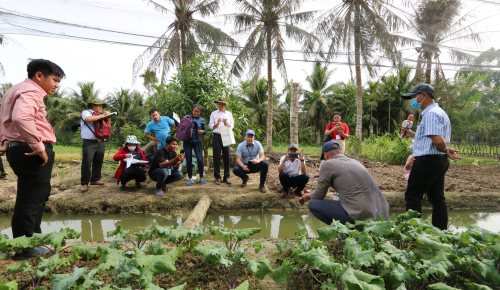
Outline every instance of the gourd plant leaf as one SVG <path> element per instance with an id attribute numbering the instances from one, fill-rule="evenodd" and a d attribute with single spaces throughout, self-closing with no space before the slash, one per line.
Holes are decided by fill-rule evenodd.
<path id="1" fill-rule="evenodd" d="M 34 246 L 33 240 L 34 239 L 29 237 L 23 236 L 12 239 L 0 239 L 0 252 L 8 252 L 12 251 L 19 252 L 24 249 L 30 248 Z"/>
<path id="2" fill-rule="evenodd" d="M 142 278 L 146 283 L 146 285 L 151 284 L 153 275 L 162 273 L 166 273 L 175 274 L 176 270 L 175 265 L 177 258 L 182 254 L 182 250 L 180 248 L 176 248 L 171 250 L 165 254 L 161 255 L 146 255 L 140 250 L 136 248 L 135 262 L 140 270 L 141 270 Z"/>
<path id="3" fill-rule="evenodd" d="M 352 238 L 346 238 L 344 246 L 344 253 L 346 257 L 353 265 L 358 266 L 365 266 L 369 267 L 375 263 L 375 253 L 374 249 L 362 250 L 361 246 Z"/>
<path id="4" fill-rule="evenodd" d="M 57 253 L 47 258 L 40 257 L 38 264 L 36 266 L 36 277 L 40 278 L 45 277 L 46 277 L 52 272 L 61 267 L 71 265 L 75 260 L 70 256 L 66 258 L 61 258 L 58 253 Z"/>
<path id="5" fill-rule="evenodd" d="M 403 250 L 399 249 L 392 244 L 388 241 L 384 241 L 384 242 L 380 244 L 380 248 L 386 253 L 395 261 L 405 264 L 409 262 L 408 261 L 410 254 Z"/>
<path id="6" fill-rule="evenodd" d="M 384 281 L 381 277 L 369 274 L 359 270 L 355 270 L 350 267 L 349 266 L 341 276 L 341 281 L 345 289 L 356 290 L 382 290 L 386 289 Z"/>
<path id="7" fill-rule="evenodd" d="M 255 274 L 256 278 L 261 279 L 262 279 L 268 274 L 272 272 L 272 271 L 269 260 L 266 258 L 262 258 L 257 261 L 250 259 L 248 259 L 247 264 L 247 268 L 251 273 Z"/>
<path id="8" fill-rule="evenodd" d="M 225 247 L 221 247 L 209 244 L 206 245 L 198 246 L 193 249 L 194 253 L 203 257 L 205 261 L 212 263 L 216 265 L 222 265 L 228 268 L 232 263 L 227 257 L 230 251 Z"/>
<path id="9" fill-rule="evenodd" d="M 14 264 L 7 267 L 7 273 L 12 274 L 22 272 L 28 272 L 32 270 L 32 267 L 29 261 L 22 261 L 24 262 Z"/>
<path id="10" fill-rule="evenodd" d="M 95 268 L 94 268 L 84 275 L 84 279 L 81 285 L 80 289 L 99 289 L 102 287 L 98 287 L 104 284 L 103 282 L 98 280 L 94 280 L 94 276 L 99 272 L 99 269 Z"/>
<path id="11" fill-rule="evenodd" d="M 90 260 L 95 259 L 99 257 L 99 254 L 96 248 L 80 244 L 76 244 L 72 246 L 71 251 L 71 255 L 75 257 L 77 259 Z"/>
<path id="12" fill-rule="evenodd" d="M 318 228 L 317 230 L 319 237 L 319 239 L 323 241 L 327 241 L 347 235 L 348 235 L 350 230 L 343 224 L 335 220 L 329 225 L 330 226 Z"/>
<path id="13" fill-rule="evenodd" d="M 392 233 L 393 223 L 390 221 L 374 221 L 365 227 L 364 232 L 369 233 L 371 233 L 379 237 L 384 237 Z"/>
<path id="14" fill-rule="evenodd" d="M 147 285 L 143 288 L 146 290 L 163 290 L 165 289 L 152 283 L 151 283 Z"/>
<path id="15" fill-rule="evenodd" d="M 325 247 L 321 248 L 313 248 L 310 250 L 301 254 L 300 253 L 300 257 L 304 259 L 310 266 L 318 268 L 325 272 L 333 275 L 337 269 L 340 269 L 340 264 L 334 262 L 332 256 L 329 255 Z"/>
<path id="16" fill-rule="evenodd" d="M 249 284 L 248 280 L 246 280 L 243 282 L 235 288 L 233 289 L 236 290 L 248 290 L 249 288 Z"/>
<path id="17" fill-rule="evenodd" d="M 284 284 L 288 281 L 292 274 L 293 270 L 293 266 L 291 261 L 287 259 L 285 259 L 282 263 L 280 267 L 276 268 L 270 275 L 273 279 L 273 280 L 279 284 Z"/>
<path id="18" fill-rule="evenodd" d="M 415 267 L 422 278 L 427 279 L 432 276 L 434 276 L 440 279 L 443 279 L 449 276 L 448 270 L 452 267 L 452 263 L 448 259 L 446 253 L 441 253 L 428 260 L 422 260 L 416 263 Z"/>
<path id="19" fill-rule="evenodd" d="M 44 244 L 51 244 L 57 250 L 58 250 L 64 245 L 65 245 L 67 239 L 76 239 L 80 237 L 80 233 L 79 233 L 74 230 L 70 228 L 64 228 L 57 232 L 52 232 L 47 234 L 43 236 L 41 243 Z"/>
<path id="20" fill-rule="evenodd" d="M 434 290 L 460 290 L 460 289 L 449 286 L 444 283 L 440 282 L 439 283 L 435 283 L 427 286 L 427 289 Z"/>
<path id="21" fill-rule="evenodd" d="M 111 248 L 104 247 L 102 246 L 98 246 L 97 250 L 99 254 L 99 261 L 100 263 L 98 267 L 101 270 L 107 270 L 119 268 L 122 264 L 127 262 L 127 260 L 123 253 L 123 251 Z"/>
<path id="22" fill-rule="evenodd" d="M 85 274 L 86 268 L 75 268 L 71 274 L 54 274 L 52 277 L 52 288 L 55 289 L 62 290 L 71 289 L 71 287 L 75 286 L 76 282 Z"/>
<path id="23" fill-rule="evenodd" d="M 188 283 L 186 283 L 173 287 L 166 289 L 168 290 L 184 290 L 187 284 Z"/>
<path id="24" fill-rule="evenodd" d="M 0 289 L 3 290 L 17 290 L 18 288 L 18 283 L 15 281 L 11 281 L 7 282 L 0 279 Z"/>

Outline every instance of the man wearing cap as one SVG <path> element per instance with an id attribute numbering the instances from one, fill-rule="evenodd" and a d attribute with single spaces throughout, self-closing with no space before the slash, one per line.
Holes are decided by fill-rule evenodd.
<path id="1" fill-rule="evenodd" d="M 344 223 L 348 222 L 352 223 L 357 220 L 375 219 L 380 217 L 388 219 L 389 206 L 384 196 L 368 171 L 361 163 L 354 159 L 348 158 L 341 153 L 341 146 L 333 141 L 329 141 L 323 145 L 322 152 L 324 159 L 320 166 L 319 175 L 319 179 L 315 190 L 311 192 L 306 189 L 299 202 L 302 203 L 309 201 L 309 209 L 314 216 L 329 225 L 334 220 Z M 325 199 L 327 193 L 330 186 L 334 188 L 338 194 L 339 200 Z"/>
<path id="2" fill-rule="evenodd" d="M 106 140 L 98 139 L 94 134 L 95 129 L 93 122 L 109 117 L 111 113 L 108 111 L 103 111 L 103 109 L 106 105 L 103 101 L 97 98 L 92 98 L 87 105 L 88 109 L 82 111 L 80 123 L 81 131 L 81 138 L 83 139 L 82 152 L 81 177 L 81 181 L 80 192 L 87 192 L 89 187 L 89 183 L 92 185 L 105 185 L 101 180 L 101 173 L 106 147 Z"/>
<path id="3" fill-rule="evenodd" d="M 283 199 L 287 196 L 290 188 L 295 187 L 294 195 L 301 196 L 302 191 L 305 187 L 308 181 L 309 181 L 309 177 L 306 172 L 307 168 L 306 166 L 304 157 L 302 153 L 298 153 L 298 146 L 295 144 L 291 144 L 288 148 L 287 154 L 281 157 L 278 168 L 280 183 L 283 189 L 280 191 L 280 195 Z"/>
<path id="4" fill-rule="evenodd" d="M 151 108 L 149 113 L 151 120 L 146 126 L 144 133 L 144 135 L 152 141 L 154 141 L 157 145 L 157 149 L 165 148 L 166 144 L 165 141 L 170 134 L 170 127 L 175 125 L 175 121 L 167 116 L 161 116 L 156 108 Z"/>
<path id="5" fill-rule="evenodd" d="M 448 223 L 448 215 L 444 192 L 444 188 L 445 174 L 449 166 L 449 162 L 448 158 L 455 159 L 461 159 L 461 156 L 457 154 L 458 150 L 448 147 L 451 137 L 451 123 L 445 111 L 434 101 L 434 88 L 428 84 L 422 83 L 412 88 L 410 92 L 402 95 L 403 99 L 410 99 L 410 106 L 416 110 L 422 110 L 421 115 L 421 120 L 416 132 L 408 130 L 407 134 L 414 138 L 413 149 L 413 155 L 415 159 L 409 176 L 407 188 L 405 193 L 406 209 L 421 212 L 423 194 L 427 193 L 428 198 L 433 207 L 432 220 L 432 224 L 436 227 L 442 229 L 447 229 Z"/>
<path id="6" fill-rule="evenodd" d="M 219 185 L 221 184 L 220 164 L 221 162 L 220 158 L 221 154 L 223 155 L 224 175 L 221 181 L 229 185 L 231 184 L 230 177 L 230 165 L 229 163 L 230 145 L 226 146 L 223 146 L 221 132 L 224 127 L 234 128 L 234 121 L 232 113 L 226 110 L 227 101 L 222 99 L 214 101 L 218 105 L 218 109 L 212 112 L 210 116 L 209 122 L 209 126 L 213 131 L 212 144 L 214 167 L 214 173 L 215 183 Z"/>
<path id="7" fill-rule="evenodd" d="M 27 66 L 27 79 L 15 85 L 4 94 L 0 108 L 0 138 L 1 144 L 0 155 L 6 153 L 9 164 L 17 178 L 17 186 L 16 199 L 11 222 L 12 234 L 14 238 L 23 236 L 30 237 L 35 233 L 41 233 L 41 223 L 45 205 L 50 195 L 51 189 L 51 177 L 55 154 L 53 150 L 53 144 L 57 141 L 53 129 L 46 117 L 46 108 L 43 100 L 58 89 L 61 79 L 65 77 L 65 72 L 56 64 L 46 59 L 33 59 Z M 17 251 L 13 259 L 26 259 L 30 257 L 40 256 L 48 254 L 50 250 L 42 246 Z"/>
<path id="8" fill-rule="evenodd" d="M 253 173 L 260 172 L 260 176 L 259 191 L 265 194 L 266 190 L 265 185 L 268 169 L 268 163 L 265 159 L 264 151 L 261 143 L 255 140 L 255 134 L 254 130 L 246 130 L 246 140 L 240 143 L 237 148 L 236 155 L 236 163 L 233 169 L 234 174 L 242 179 L 241 187 L 246 187 L 249 178 L 247 173 Z"/>

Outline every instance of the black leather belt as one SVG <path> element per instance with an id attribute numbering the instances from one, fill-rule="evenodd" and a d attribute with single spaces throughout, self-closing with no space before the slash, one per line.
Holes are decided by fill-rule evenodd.
<path id="1" fill-rule="evenodd" d="M 18 141 L 8 141 L 9 143 L 9 148 L 13 147 L 22 146 L 29 146 L 26 142 Z M 53 146 L 53 144 L 47 142 L 43 142 L 43 143 L 45 146 L 45 148 L 50 148 L 50 150 Z"/>

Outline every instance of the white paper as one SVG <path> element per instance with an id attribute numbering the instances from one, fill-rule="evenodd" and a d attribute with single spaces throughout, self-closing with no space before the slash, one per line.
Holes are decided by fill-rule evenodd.
<path id="1" fill-rule="evenodd" d="M 177 120 L 177 123 L 180 123 L 180 118 L 178 114 L 174 112 L 173 113 L 173 118 L 176 122 Z"/>
<path id="2" fill-rule="evenodd" d="M 125 158 L 124 160 L 126 163 L 126 168 L 128 168 L 133 164 L 146 164 L 150 162 L 148 161 L 140 160 L 130 157 L 129 158 Z"/>

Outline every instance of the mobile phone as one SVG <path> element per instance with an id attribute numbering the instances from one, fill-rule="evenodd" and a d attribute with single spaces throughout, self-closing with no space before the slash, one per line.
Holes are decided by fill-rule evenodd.
<path id="1" fill-rule="evenodd" d="M 184 154 L 185 151 L 182 149 L 180 150 L 180 154 Z"/>
<path id="2" fill-rule="evenodd" d="M 298 156 L 299 155 L 295 153 L 295 154 L 290 153 L 289 155 L 288 153 L 288 157 L 291 158 L 297 158 Z"/>

